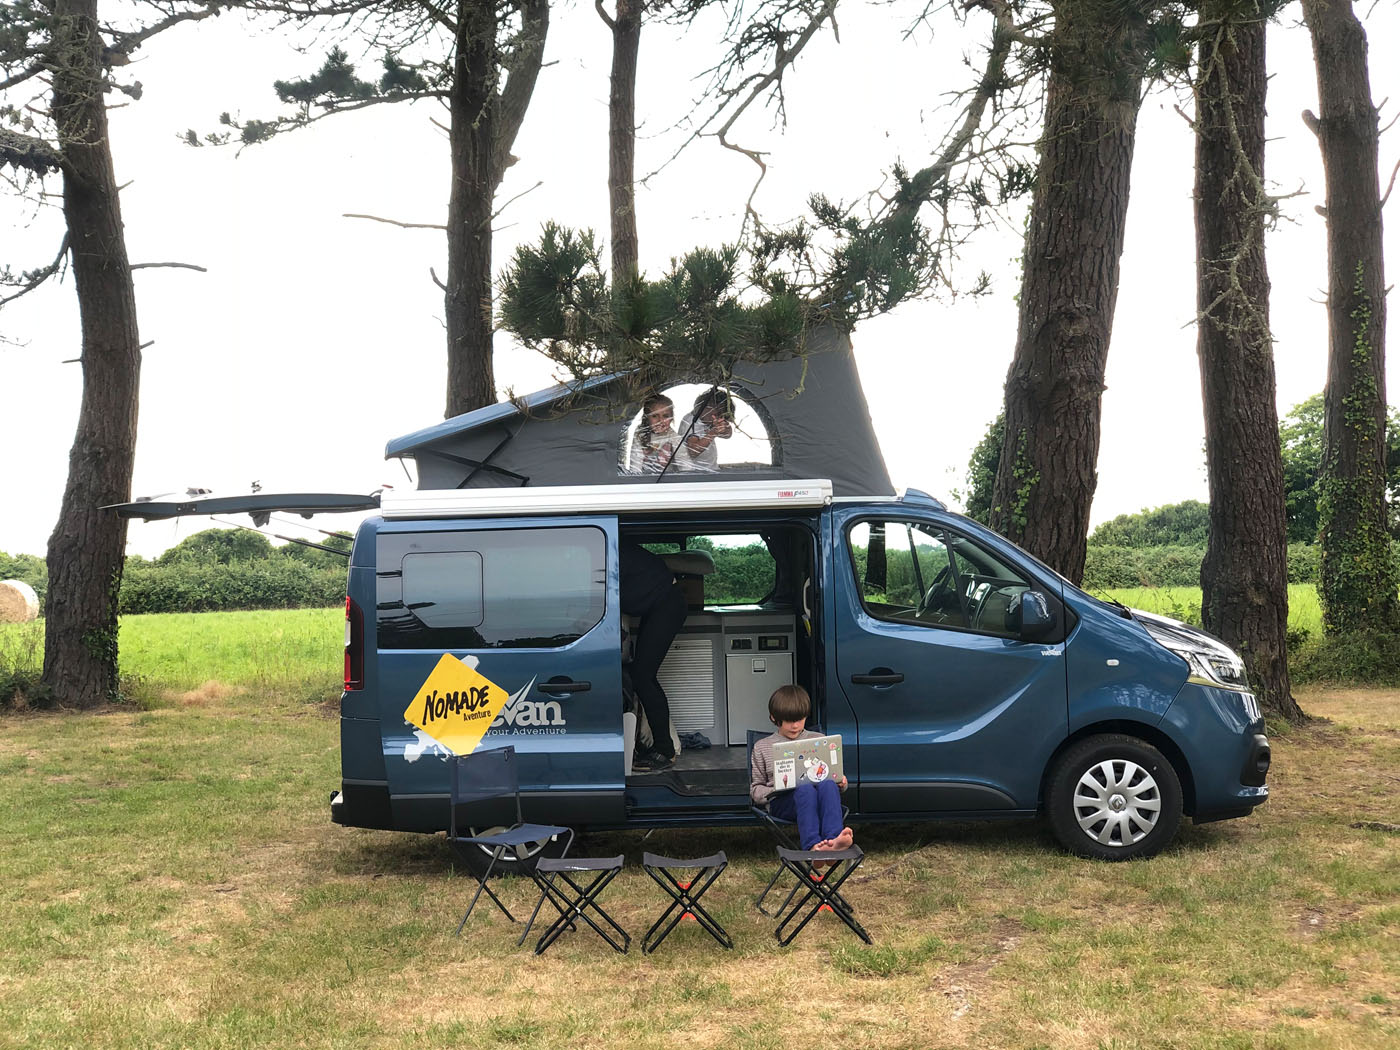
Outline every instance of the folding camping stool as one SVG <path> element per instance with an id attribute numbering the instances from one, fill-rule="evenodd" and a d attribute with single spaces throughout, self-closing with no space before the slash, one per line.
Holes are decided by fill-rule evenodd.
<path id="1" fill-rule="evenodd" d="M 867 932 L 855 918 L 852 907 L 840 892 L 840 887 L 863 862 L 864 855 L 860 847 L 854 845 L 845 850 L 813 851 L 791 850 L 778 846 L 777 853 L 783 868 L 795 876 L 805 893 L 790 899 L 779 912 L 775 936 L 781 945 L 788 945 L 822 908 L 828 908 L 867 944 L 873 943 Z M 836 862 L 820 872 L 814 866 L 817 861 Z M 799 923 L 784 935 L 784 929 L 800 917 Z"/>
<path id="2" fill-rule="evenodd" d="M 643 852 L 643 867 L 649 876 L 670 895 L 672 902 L 644 936 L 642 943 L 643 952 L 648 954 L 656 949 L 684 918 L 692 918 L 726 949 L 732 949 L 732 942 L 724 928 L 700 905 L 699 899 L 719 876 L 728 864 L 724 851 L 706 857 L 686 859 L 666 857 Z M 681 882 L 674 873 L 693 870 L 696 874 L 687 881 Z"/>
<path id="3" fill-rule="evenodd" d="M 535 910 L 536 915 L 546 899 L 560 912 L 558 917 L 544 932 L 535 946 L 535 955 L 541 955 L 567 929 L 575 929 L 575 919 L 580 919 L 589 925 L 618 953 L 627 953 L 631 938 L 598 904 L 597 898 L 622 869 L 624 858 L 620 855 L 610 858 L 540 859 L 531 875 L 543 894 Z M 589 912 L 595 913 L 621 940 L 616 939 L 609 931 L 595 922 Z M 518 943 L 522 943 L 529 932 L 535 917 L 533 913 Z"/>

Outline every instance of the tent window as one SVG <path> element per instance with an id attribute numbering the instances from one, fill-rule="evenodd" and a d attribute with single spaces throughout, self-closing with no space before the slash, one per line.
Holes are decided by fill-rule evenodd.
<path id="1" fill-rule="evenodd" d="M 666 389 L 659 398 L 651 398 L 623 429 L 620 445 L 619 474 L 633 474 L 704 474 L 776 466 L 781 462 L 780 447 L 766 411 L 739 391 L 730 392 L 728 413 L 723 411 L 723 397 L 718 405 L 702 401 L 712 388 L 697 384 L 685 384 Z"/>

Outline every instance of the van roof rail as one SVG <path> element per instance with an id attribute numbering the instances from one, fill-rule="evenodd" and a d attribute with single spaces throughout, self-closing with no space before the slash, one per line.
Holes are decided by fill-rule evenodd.
<path id="1" fill-rule="evenodd" d="M 596 512 L 730 510 L 827 506 L 832 500 L 832 482 L 824 479 L 801 480 L 680 483 L 641 486 L 636 484 L 463 489 L 384 492 L 379 507 L 384 519 L 402 519 Z"/>

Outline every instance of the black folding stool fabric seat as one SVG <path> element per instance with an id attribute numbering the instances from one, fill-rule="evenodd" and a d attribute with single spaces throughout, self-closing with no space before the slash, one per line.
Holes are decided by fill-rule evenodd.
<path id="1" fill-rule="evenodd" d="M 840 887 L 863 862 L 864 855 L 859 846 L 853 845 L 846 850 L 812 851 L 792 850 L 778 846 L 777 851 L 781 866 L 799 880 L 798 890 L 806 888 L 805 894 L 795 899 L 797 891 L 791 894 L 776 916 L 778 920 L 775 935 L 781 945 L 788 945 L 823 907 L 827 907 L 867 944 L 873 943 L 868 933 L 855 918 L 852 907 L 840 892 Z M 819 874 L 813 864 L 818 862 L 836 862 Z M 784 928 L 800 917 L 801 921 L 784 936 Z"/>
<path id="2" fill-rule="evenodd" d="M 541 955 L 567 929 L 575 929 L 574 919 L 581 919 L 594 929 L 615 951 L 625 954 L 630 946 L 630 937 L 604 910 L 597 902 L 598 896 L 622 869 L 624 857 L 620 855 L 610 858 L 541 858 L 531 875 L 543 893 L 535 913 L 547 898 L 560 915 L 542 934 L 535 947 L 535 955 Z M 621 940 L 616 939 L 590 916 L 590 911 L 596 914 Z M 528 924 L 520 939 L 521 944 L 531 928 Z"/>
<path id="3" fill-rule="evenodd" d="M 479 885 L 455 932 L 459 935 L 483 890 L 510 922 L 518 922 L 488 884 L 497 864 L 508 850 L 566 835 L 563 854 L 571 847 L 574 833 L 568 827 L 526 823 L 521 818 L 517 758 L 513 745 L 454 757 L 452 762 L 449 843 L 470 867 L 478 867 L 481 857 L 469 857 L 467 850 L 481 850 L 489 855 L 489 861 L 479 877 Z M 464 828 L 491 820 L 504 824 L 513 816 L 514 823 L 487 834 L 469 835 L 460 833 Z M 459 819 L 472 821 L 470 825 L 459 823 Z"/>
<path id="4" fill-rule="evenodd" d="M 769 831 L 776 846 L 797 851 L 800 847 L 796 822 L 784 820 L 773 815 L 765 805 L 751 804 L 751 810 Z M 786 871 L 785 867 L 780 863 L 762 892 L 756 899 L 755 906 L 766 915 L 763 902 Z M 747 768 L 751 777 L 754 747 L 757 741 L 771 734 L 766 730 L 747 730 Z M 780 914 L 790 903 L 800 886 L 799 882 L 793 889 L 774 915 Z M 842 805 L 842 820 L 844 824 L 850 810 Z"/>
<path id="5" fill-rule="evenodd" d="M 726 949 L 732 949 L 732 942 L 724 928 L 699 904 L 699 899 L 721 874 L 728 863 L 726 854 L 722 851 L 711 856 L 685 859 L 667 857 L 644 852 L 642 864 L 647 874 L 671 896 L 671 904 L 647 932 L 642 941 L 643 953 L 648 954 L 655 950 L 685 917 L 689 916 Z M 675 872 L 695 869 L 695 876 L 683 882 L 677 878 Z"/>

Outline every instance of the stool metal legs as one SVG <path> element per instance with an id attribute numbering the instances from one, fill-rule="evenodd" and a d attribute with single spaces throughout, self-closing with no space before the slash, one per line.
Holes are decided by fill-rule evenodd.
<path id="1" fill-rule="evenodd" d="M 573 929 L 575 918 L 584 921 L 618 953 L 627 953 L 631 938 L 596 902 L 599 895 L 622 869 L 623 856 L 613 858 L 580 858 L 573 860 L 542 859 L 535 868 L 534 879 L 543 892 L 535 914 L 546 897 L 559 913 L 558 917 L 542 934 L 535 948 L 535 954 L 542 954 L 567 929 Z M 596 914 L 609 929 L 599 925 L 588 912 Z"/>
<path id="2" fill-rule="evenodd" d="M 805 893 L 795 899 L 790 897 L 778 914 L 775 935 L 781 945 L 788 945 L 825 905 L 868 945 L 874 942 L 855 916 L 850 905 L 839 891 L 841 886 L 863 861 L 864 854 L 857 845 L 846 850 L 832 851 L 806 851 L 777 848 L 781 864 L 799 880 L 799 890 L 805 888 Z M 816 861 L 831 861 L 836 862 L 819 874 L 814 866 Z"/>
<path id="3" fill-rule="evenodd" d="M 643 937 L 642 947 L 645 954 L 654 951 L 685 917 L 689 916 L 726 949 L 733 948 L 732 942 L 724 928 L 700 905 L 699 898 L 707 891 L 727 865 L 727 856 L 722 851 L 707 858 L 679 859 L 644 853 L 643 866 L 650 877 L 670 895 L 673 901 Z M 691 881 L 681 882 L 672 872 L 698 868 L 696 876 Z"/>

